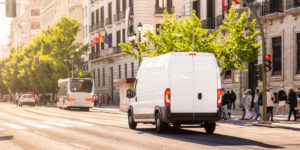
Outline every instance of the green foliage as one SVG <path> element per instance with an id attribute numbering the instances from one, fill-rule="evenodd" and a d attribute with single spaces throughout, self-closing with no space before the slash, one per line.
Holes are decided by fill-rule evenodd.
<path id="1" fill-rule="evenodd" d="M 88 45 L 85 45 L 79 48 L 79 52 L 75 53 L 75 48 L 81 45 L 74 43 L 76 37 L 79 30 L 78 20 L 72 19 L 64 16 L 56 22 L 53 28 L 49 27 L 38 34 L 25 46 L 21 45 L 16 47 L 12 47 L 8 58 L 0 61 L 1 66 L 0 87 L 2 81 L 4 86 L 11 90 L 12 93 L 19 92 L 24 92 L 33 91 L 36 93 L 53 93 L 56 91 L 58 79 L 62 78 L 66 78 L 70 76 L 71 72 L 71 54 L 75 54 L 73 59 L 78 61 L 77 62 L 81 59 L 81 54 L 88 50 Z M 40 65 L 36 66 L 34 60 L 36 56 L 40 56 Z M 70 61 L 65 61 L 65 59 Z"/>
<path id="2" fill-rule="evenodd" d="M 231 7 L 229 15 L 226 15 L 226 19 L 222 22 L 225 23 L 218 29 L 213 32 L 207 29 L 203 29 L 201 22 L 195 14 L 195 10 L 193 13 L 194 19 L 194 52 L 202 52 L 213 53 L 218 61 L 219 66 L 227 70 L 236 70 L 240 69 L 247 70 L 243 63 L 248 63 L 253 61 L 257 58 L 260 46 L 257 41 L 258 33 L 255 28 L 256 21 L 254 19 L 249 26 L 247 17 L 245 12 L 238 19 L 238 13 L 235 12 L 235 8 Z M 183 17 L 179 20 L 177 19 L 176 14 L 170 16 L 165 10 L 164 15 L 164 19 L 161 23 L 163 28 L 158 30 L 159 35 L 148 30 L 145 35 L 150 46 L 146 46 L 142 43 L 136 42 L 137 49 L 131 42 L 125 43 L 120 43 L 119 45 L 126 54 L 131 55 L 138 60 L 142 60 L 141 56 L 138 51 L 139 50 L 142 55 L 149 55 L 153 57 L 172 52 L 189 52 L 193 51 L 192 47 L 193 39 L 193 17 Z M 155 47 L 154 49 L 150 49 L 151 45 Z M 247 35 L 244 34 L 248 31 Z M 224 35 L 221 33 L 227 33 Z"/>

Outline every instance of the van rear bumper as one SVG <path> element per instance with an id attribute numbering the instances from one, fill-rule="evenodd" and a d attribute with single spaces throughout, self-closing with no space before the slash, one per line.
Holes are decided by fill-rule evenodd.
<path id="1" fill-rule="evenodd" d="M 200 123 L 208 121 L 219 121 L 220 119 L 219 115 L 220 117 L 219 111 L 214 113 L 171 113 L 170 111 L 170 107 L 161 107 L 160 110 L 161 110 L 162 120 L 165 122 L 175 122 L 191 124 L 194 123 Z"/>

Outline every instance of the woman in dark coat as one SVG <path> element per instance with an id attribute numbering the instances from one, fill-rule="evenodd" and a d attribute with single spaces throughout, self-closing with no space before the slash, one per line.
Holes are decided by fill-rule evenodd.
<path id="1" fill-rule="evenodd" d="M 288 118 L 288 122 L 289 121 L 292 113 L 293 113 L 294 117 L 295 122 L 297 120 L 296 116 L 296 112 L 295 108 L 297 107 L 297 97 L 296 92 L 292 89 L 294 88 L 290 88 L 288 96 L 288 102 L 290 106 L 290 110 Z"/>

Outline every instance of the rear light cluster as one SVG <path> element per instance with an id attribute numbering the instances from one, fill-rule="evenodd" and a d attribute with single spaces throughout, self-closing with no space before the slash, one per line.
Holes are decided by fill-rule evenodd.
<path id="1" fill-rule="evenodd" d="M 217 92 L 217 106 L 219 106 L 220 108 L 221 104 L 222 92 L 222 89 L 218 89 Z"/>
<path id="2" fill-rule="evenodd" d="M 88 101 L 94 102 L 94 95 L 92 95 L 92 98 L 89 98 L 85 100 Z"/>
<path id="3" fill-rule="evenodd" d="M 164 100 L 165 100 L 164 103 L 165 101 L 165 106 L 168 107 L 170 107 L 171 93 L 170 89 L 168 87 L 165 91 Z"/>
<path id="4" fill-rule="evenodd" d="M 67 101 L 76 101 L 76 99 L 75 98 L 71 98 L 69 93 L 68 95 L 67 93 Z"/>

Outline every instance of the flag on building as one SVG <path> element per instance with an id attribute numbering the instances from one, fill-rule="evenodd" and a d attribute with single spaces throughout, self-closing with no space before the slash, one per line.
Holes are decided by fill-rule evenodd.
<path id="1" fill-rule="evenodd" d="M 111 45 L 111 42 L 107 34 L 106 30 L 105 29 L 105 34 L 104 41 L 106 44 Z"/>
<path id="2" fill-rule="evenodd" d="M 99 30 L 98 37 L 98 42 L 104 43 L 104 40 L 103 36 L 102 36 L 100 31 Z"/>
<path id="3" fill-rule="evenodd" d="M 223 11 L 226 11 L 228 8 L 228 0 L 222 0 Z"/>
<path id="4" fill-rule="evenodd" d="M 236 0 L 232 0 L 235 4 L 239 4 L 240 3 Z"/>

